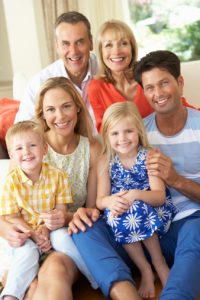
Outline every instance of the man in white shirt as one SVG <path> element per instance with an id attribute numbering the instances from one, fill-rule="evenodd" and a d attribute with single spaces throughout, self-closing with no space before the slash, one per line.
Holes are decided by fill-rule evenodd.
<path id="1" fill-rule="evenodd" d="M 62 76 L 69 78 L 84 100 L 95 126 L 95 120 L 92 108 L 89 102 L 87 94 L 87 87 L 90 80 L 97 72 L 97 63 L 95 55 L 91 53 L 93 46 L 90 23 L 86 17 L 80 13 L 72 11 L 73 12 L 62 13 L 57 19 L 55 25 L 55 41 L 57 52 L 60 58 L 38 73 L 30 82 L 23 98 L 21 101 L 18 113 L 16 114 L 15 123 L 19 121 L 30 119 L 35 115 L 35 104 L 38 91 L 42 83 L 46 81 L 48 78 Z"/>

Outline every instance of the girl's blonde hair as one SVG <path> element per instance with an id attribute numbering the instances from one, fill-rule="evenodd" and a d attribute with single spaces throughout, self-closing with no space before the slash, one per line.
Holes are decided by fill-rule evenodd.
<path id="1" fill-rule="evenodd" d="M 132 31 L 129 26 L 125 23 L 121 21 L 117 20 L 110 20 L 104 23 L 103 23 L 99 30 L 97 37 L 97 49 L 99 64 L 99 71 L 97 76 L 98 78 L 103 79 L 115 85 L 115 81 L 112 75 L 112 74 L 111 70 L 107 67 L 103 61 L 102 48 L 103 39 L 106 32 L 111 32 L 113 38 L 127 38 L 129 41 L 131 45 L 132 55 L 132 59 L 129 66 L 129 69 L 125 71 L 133 76 L 133 71 L 134 65 L 137 59 L 137 52 L 138 52 L 136 40 Z"/>
<path id="2" fill-rule="evenodd" d="M 92 127 L 93 129 L 92 121 L 89 114 L 84 102 L 80 95 L 73 85 L 70 80 L 64 77 L 53 77 L 44 82 L 40 89 L 38 93 L 35 112 L 36 118 L 37 121 L 41 124 L 44 129 L 45 132 L 49 130 L 49 126 L 48 128 L 45 118 L 44 120 L 43 107 L 44 97 L 47 92 L 48 91 L 52 89 L 60 88 L 67 92 L 72 98 L 77 108 L 77 123 L 74 130 L 75 133 L 87 137 L 91 140 L 93 139 L 92 134 Z"/>
<path id="3" fill-rule="evenodd" d="M 45 140 L 43 128 L 42 129 L 41 125 L 35 122 L 30 120 L 25 120 L 27 121 L 22 121 L 18 122 L 10 127 L 7 132 L 5 137 L 6 143 L 8 150 L 8 152 L 10 152 L 12 147 L 12 141 L 15 136 L 20 134 L 25 133 L 28 135 L 29 132 L 35 133 L 40 137 L 41 141 L 41 143 L 45 144 L 46 143 Z"/>
<path id="4" fill-rule="evenodd" d="M 150 149 L 151 147 L 148 141 L 147 136 L 142 118 L 137 108 L 132 102 L 127 101 L 125 102 L 115 103 L 108 107 L 104 114 L 102 122 L 101 132 L 102 140 L 102 154 L 106 155 L 107 159 L 107 163 L 115 154 L 114 150 L 111 147 L 109 140 L 109 132 L 113 126 L 114 126 L 119 122 L 125 118 L 129 118 L 127 119 L 132 122 L 136 128 L 139 138 L 139 145 L 145 148 Z"/>

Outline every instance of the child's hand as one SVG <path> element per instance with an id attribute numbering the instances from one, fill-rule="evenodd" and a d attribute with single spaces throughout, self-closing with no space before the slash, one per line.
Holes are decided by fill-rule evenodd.
<path id="1" fill-rule="evenodd" d="M 40 225 L 36 232 L 36 234 L 38 238 L 37 242 L 36 242 L 38 246 L 41 250 L 42 252 L 46 252 L 50 250 L 52 246 L 51 247 L 51 243 L 49 237 L 50 230 L 46 227 L 47 226 L 43 224 L 41 225 Z"/>
<path id="2" fill-rule="evenodd" d="M 123 195 L 123 198 L 127 200 L 129 204 L 129 208 L 131 207 L 134 201 L 139 199 L 140 197 L 140 195 L 141 191 L 136 189 L 133 189 L 128 191 L 127 190 L 126 194 Z"/>
<path id="3" fill-rule="evenodd" d="M 52 247 L 51 243 L 49 239 L 45 240 L 42 240 L 38 243 L 37 244 L 41 251 L 44 253 L 48 252 Z"/>
<path id="4" fill-rule="evenodd" d="M 36 231 L 37 233 L 38 234 L 48 239 L 49 239 L 50 230 L 47 228 L 45 224 L 41 224 Z"/>
<path id="5" fill-rule="evenodd" d="M 127 191 L 123 191 L 118 193 L 117 193 L 110 196 L 109 198 L 110 198 L 108 202 L 107 203 L 107 208 L 109 208 L 113 215 L 115 217 L 122 214 L 128 210 L 130 206 L 129 203 L 125 197 Z"/>
<path id="6" fill-rule="evenodd" d="M 135 191 L 137 190 L 129 190 L 131 191 L 127 191 L 126 194 L 123 195 L 123 198 L 127 200 L 129 207 L 130 209 L 130 207 L 136 199 L 136 195 Z"/>
<path id="7" fill-rule="evenodd" d="M 62 210 L 54 209 L 47 213 L 42 213 L 40 216 L 41 220 L 42 219 L 48 229 L 49 228 L 51 230 L 55 230 L 64 226 L 65 224 L 65 215 L 63 211 Z"/>

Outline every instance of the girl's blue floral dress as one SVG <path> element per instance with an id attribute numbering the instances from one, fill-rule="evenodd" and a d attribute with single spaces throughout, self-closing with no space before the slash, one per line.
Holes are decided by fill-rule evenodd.
<path id="1" fill-rule="evenodd" d="M 114 234 L 116 241 L 122 244 L 127 244 L 144 240 L 153 235 L 155 231 L 160 238 L 168 231 L 170 224 L 176 213 L 176 209 L 172 203 L 170 194 L 168 189 L 166 189 L 166 201 L 164 205 L 155 207 L 148 204 L 139 199 L 133 202 L 132 206 L 123 214 L 114 218 L 109 209 L 105 209 L 104 214 L 107 223 L 111 228 Z M 111 181 L 111 195 L 121 191 L 133 189 L 146 190 L 150 190 L 149 180 L 145 163 L 146 160 L 147 150 L 141 147 L 138 152 L 135 163 L 130 169 L 125 169 L 117 155 L 110 161 L 109 169 Z"/>

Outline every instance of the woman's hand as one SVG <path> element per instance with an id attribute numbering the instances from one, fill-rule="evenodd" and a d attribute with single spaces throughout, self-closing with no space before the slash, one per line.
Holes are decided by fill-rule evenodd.
<path id="1" fill-rule="evenodd" d="M 47 213 L 42 213 L 40 216 L 40 217 L 43 221 L 48 229 L 53 230 L 55 230 L 64 226 L 65 226 L 66 220 L 66 216 L 64 211 L 56 209 L 54 209 Z"/>
<path id="2" fill-rule="evenodd" d="M 23 225 L 19 224 L 13 224 L 6 222 L 7 231 L 4 237 L 6 239 L 10 246 L 15 248 L 24 245 L 25 241 L 31 236 L 31 231 L 24 227 Z"/>
<path id="3" fill-rule="evenodd" d="M 73 218 L 69 223 L 69 227 L 68 230 L 69 234 L 76 233 L 78 233 L 79 230 L 84 231 L 82 232 L 86 231 L 86 225 L 90 227 L 93 225 L 93 222 L 97 221 L 98 217 L 99 219 L 100 212 L 98 209 L 94 208 L 82 208 L 84 207 L 80 208 L 74 213 Z"/>

